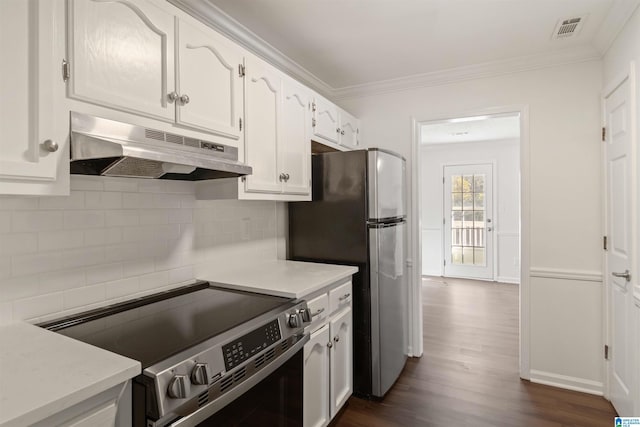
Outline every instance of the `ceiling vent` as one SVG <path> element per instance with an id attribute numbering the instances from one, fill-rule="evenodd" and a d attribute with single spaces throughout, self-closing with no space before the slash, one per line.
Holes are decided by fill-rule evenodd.
<path id="1" fill-rule="evenodd" d="M 585 21 L 586 21 L 587 15 L 575 17 L 559 20 L 554 32 L 552 39 L 564 39 L 572 37 L 578 34 L 581 30 Z"/>

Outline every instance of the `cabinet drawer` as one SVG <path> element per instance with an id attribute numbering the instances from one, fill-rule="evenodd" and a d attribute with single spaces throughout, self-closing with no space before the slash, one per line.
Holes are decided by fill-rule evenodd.
<path id="1" fill-rule="evenodd" d="M 330 313 L 334 313 L 340 309 L 346 307 L 350 305 L 352 300 L 352 285 L 351 281 L 350 281 L 334 289 L 329 292 L 329 308 Z"/>
<path id="2" fill-rule="evenodd" d="M 322 324 L 327 317 L 329 313 L 329 297 L 327 293 L 320 295 L 307 302 L 307 304 L 312 316 L 311 331 L 318 325 Z"/>

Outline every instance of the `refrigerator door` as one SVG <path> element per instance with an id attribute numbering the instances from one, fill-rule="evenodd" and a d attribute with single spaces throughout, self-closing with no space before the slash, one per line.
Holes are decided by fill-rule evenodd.
<path id="1" fill-rule="evenodd" d="M 378 149 L 370 149 L 368 153 L 369 213 L 369 220 L 374 222 L 392 218 L 406 217 L 405 204 L 405 160 L 399 155 L 389 151 Z"/>
<path id="2" fill-rule="evenodd" d="M 371 335 L 372 365 L 372 395 L 382 398 L 399 376 L 406 362 L 406 345 L 407 279 L 404 267 L 404 250 L 406 231 L 406 222 L 399 222 L 390 224 L 373 224 L 369 226 L 371 279 Z"/>

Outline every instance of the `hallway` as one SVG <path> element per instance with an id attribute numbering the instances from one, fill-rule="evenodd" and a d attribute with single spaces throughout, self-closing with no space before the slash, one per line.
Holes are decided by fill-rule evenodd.
<path id="1" fill-rule="evenodd" d="M 547 427 L 575 426 L 586 427 L 600 427 L 613 425 L 614 408 L 604 398 L 531 383 L 518 379 L 518 285 L 436 277 L 423 277 L 424 334 L 424 354 L 422 358 L 409 360 L 402 374 L 383 402 L 371 402 L 351 397 L 347 407 L 332 425 L 337 427 L 420 426 Z"/>

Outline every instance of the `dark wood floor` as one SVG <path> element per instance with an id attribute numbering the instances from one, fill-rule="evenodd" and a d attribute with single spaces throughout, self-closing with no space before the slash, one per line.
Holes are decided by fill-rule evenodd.
<path id="1" fill-rule="evenodd" d="M 518 286 L 508 284 L 436 278 L 424 278 L 423 283 L 424 327 L 424 354 L 422 358 L 409 360 L 401 376 L 382 402 L 372 402 L 351 397 L 346 408 L 334 421 L 333 427 L 417 426 L 556 427 L 562 426 L 601 427 L 612 426 L 616 414 L 610 403 L 601 397 L 535 384 L 518 378 Z"/>

